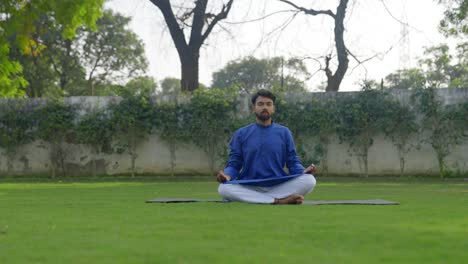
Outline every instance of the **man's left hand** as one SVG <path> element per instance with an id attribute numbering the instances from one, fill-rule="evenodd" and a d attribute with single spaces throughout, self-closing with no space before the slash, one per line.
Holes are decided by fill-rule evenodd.
<path id="1" fill-rule="evenodd" d="M 315 173 L 317 169 L 315 165 L 313 164 L 312 164 L 304 170 L 303 174 L 313 174 Z"/>

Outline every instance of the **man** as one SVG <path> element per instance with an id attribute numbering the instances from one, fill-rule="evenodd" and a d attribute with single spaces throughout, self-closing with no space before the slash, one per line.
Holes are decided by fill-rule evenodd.
<path id="1" fill-rule="evenodd" d="M 305 195 L 312 191 L 317 181 L 312 174 L 316 171 L 315 164 L 311 165 L 305 169 L 302 165 L 297 156 L 291 132 L 288 128 L 272 122 L 272 116 L 275 111 L 275 96 L 269 91 L 262 89 L 252 96 L 252 105 L 256 118 L 256 122 L 240 129 L 235 132 L 230 142 L 230 149 L 229 160 L 224 170 L 219 171 L 217 175 L 217 181 L 221 183 L 219 186 L 218 191 L 225 200 L 252 203 L 279 204 L 302 204 Z M 289 169 L 289 174 L 284 171 L 285 166 Z"/>

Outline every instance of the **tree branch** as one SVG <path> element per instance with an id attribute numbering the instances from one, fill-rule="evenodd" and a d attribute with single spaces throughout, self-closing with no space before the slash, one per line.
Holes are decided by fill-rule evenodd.
<path id="1" fill-rule="evenodd" d="M 201 38 L 201 44 L 203 43 L 211 32 L 215 25 L 221 20 L 225 19 L 230 11 L 231 8 L 234 0 L 229 0 L 227 4 L 223 5 L 221 12 L 214 16 L 214 18 L 208 26 L 206 30 L 203 34 Z"/>
<path id="2" fill-rule="evenodd" d="M 205 22 L 205 14 L 208 0 L 197 0 L 195 4 L 195 6 L 193 10 L 193 18 L 191 31 L 190 40 L 188 45 L 190 46 L 194 46 L 201 47 L 201 45 L 203 41 L 202 36 L 202 32 Z"/>
<path id="3" fill-rule="evenodd" d="M 287 0 L 277 0 L 279 1 L 290 5 L 299 10 L 304 12 L 306 14 L 315 16 L 316 15 L 323 14 L 331 16 L 333 18 L 335 18 L 335 14 L 330 10 L 323 10 L 307 9 L 303 7 L 298 6 L 295 4 Z"/>
<path id="4" fill-rule="evenodd" d="M 167 24 L 177 50 L 178 50 L 179 55 L 184 53 L 187 47 L 187 42 L 186 44 L 185 36 L 183 31 L 180 27 L 174 14 L 169 0 L 150 0 L 155 6 L 159 8 L 163 15 Z"/>

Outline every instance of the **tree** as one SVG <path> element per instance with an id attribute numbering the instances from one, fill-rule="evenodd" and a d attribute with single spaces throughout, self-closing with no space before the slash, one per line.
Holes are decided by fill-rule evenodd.
<path id="1" fill-rule="evenodd" d="M 385 77 L 388 88 L 411 89 L 416 89 L 429 87 L 434 88 L 459 88 L 468 87 L 468 43 L 461 43 L 457 45 L 457 52 L 453 56 L 450 52 L 448 45 L 444 44 L 439 45 L 439 46 L 427 47 L 424 52 L 424 56 L 419 61 L 420 68 L 416 68 L 399 70 Z"/>
<path id="2" fill-rule="evenodd" d="M 209 161 L 209 168 L 213 173 L 218 162 L 223 155 L 227 154 L 227 147 L 228 139 L 231 133 L 228 129 L 233 127 L 234 114 L 235 112 L 236 91 L 232 89 L 227 89 L 223 90 L 215 88 L 209 89 L 200 88 L 194 92 L 187 110 L 187 131 L 189 132 L 191 141 L 203 150 L 207 154 Z"/>
<path id="3" fill-rule="evenodd" d="M 188 140 L 189 136 L 186 127 L 188 123 L 187 116 L 187 109 L 186 105 L 184 105 L 173 103 L 161 103 L 156 106 L 154 118 L 154 127 L 161 139 L 167 143 L 169 148 L 170 153 L 171 167 L 171 176 L 174 176 L 174 174 L 176 163 L 176 152 L 178 144 L 181 142 Z"/>
<path id="4" fill-rule="evenodd" d="M 82 49 L 80 57 L 81 64 L 87 69 L 88 94 L 95 95 L 95 83 L 109 83 L 137 76 L 146 71 L 148 63 L 144 54 L 144 47 L 140 39 L 138 39 L 137 35 L 127 28 L 130 18 L 114 13 L 110 10 L 106 10 L 103 15 L 97 22 L 97 31 L 86 31 L 81 38 L 84 44 L 81 48 Z"/>
<path id="5" fill-rule="evenodd" d="M 364 175 L 368 177 L 368 158 L 369 150 L 373 144 L 373 139 L 378 133 L 382 132 L 382 125 L 384 121 L 381 116 L 382 113 L 388 104 L 388 94 L 384 92 L 370 89 L 366 89 L 354 96 L 347 96 L 339 99 L 342 99 L 337 102 L 338 109 L 338 113 L 340 120 L 340 124 L 337 130 L 340 140 L 347 142 L 350 146 L 350 148 L 357 156 L 360 167 L 363 166 Z"/>
<path id="6" fill-rule="evenodd" d="M 387 138 L 390 138 L 397 149 L 400 166 L 400 176 L 404 176 L 407 155 L 412 149 L 416 147 L 416 144 L 412 144 L 412 137 L 417 133 L 419 128 L 416 119 L 416 113 L 407 105 L 403 105 L 397 101 L 389 101 L 381 114 L 384 121 L 382 124 L 384 133 Z M 414 88 L 418 90 L 422 88 Z"/>
<path id="7" fill-rule="evenodd" d="M 288 127 L 293 134 L 298 154 L 303 163 L 320 163 L 320 172 L 328 175 L 328 153 L 329 145 L 333 136 L 335 135 L 337 127 L 339 123 L 337 115 L 337 106 L 334 98 L 322 98 L 318 100 L 311 99 L 307 96 L 303 94 L 296 94 L 296 97 L 290 96 L 284 96 L 285 99 L 279 98 L 275 104 L 277 107 L 277 112 L 275 115 L 275 121 Z M 313 148 L 309 147 L 308 143 L 314 143 Z"/>
<path id="8" fill-rule="evenodd" d="M 67 38 L 72 38 L 75 34 L 76 29 L 81 25 L 85 25 L 93 28 L 97 19 L 99 18 L 104 0 L 81 0 L 73 1 L 51 0 L 37 0 L 33 1 L 11 0 L 5 0 L 0 2 L 0 8 L 2 15 L 0 19 L 0 96 L 20 96 L 24 94 L 23 90 L 27 83 L 22 74 L 23 66 L 16 60 L 10 58 L 10 49 L 13 43 L 19 47 L 21 53 L 36 56 L 42 52 L 46 47 L 37 39 L 31 37 L 37 32 L 36 21 L 43 15 L 51 17 L 59 24 L 63 26 L 63 36 Z"/>
<path id="9" fill-rule="evenodd" d="M 121 95 L 124 93 L 128 93 L 128 95 L 140 95 L 151 96 L 155 94 L 157 89 L 157 84 L 154 79 L 153 77 L 147 76 L 139 76 L 127 82 L 123 90 L 118 94 Z"/>
<path id="10" fill-rule="evenodd" d="M 468 121 L 466 109 L 467 104 L 457 105 L 444 105 L 440 98 L 438 97 L 436 89 L 430 87 L 426 89 L 418 89 L 413 92 L 412 97 L 415 107 L 420 115 L 420 126 L 423 137 L 422 142 L 428 143 L 433 149 L 436 155 L 439 167 L 439 174 L 442 179 L 450 174 L 446 158 L 452 151 L 454 147 L 460 144 L 467 138 L 466 131 Z"/>
<path id="11" fill-rule="evenodd" d="M 187 11 L 176 17 L 172 7 L 178 5 L 172 4 L 170 0 L 149 0 L 157 7 L 158 7 L 163 15 L 173 41 L 178 53 L 181 65 L 181 87 L 183 91 L 192 91 L 199 87 L 199 63 L 200 49 L 218 22 L 226 18 L 231 9 L 234 0 L 229 0 L 224 4 L 219 12 L 213 13 L 207 11 L 208 0 L 194 0 L 195 6 L 191 7 L 181 4 L 181 8 Z M 185 29 L 190 28 L 190 36 L 187 42 Z M 189 25 L 187 21 L 192 21 Z"/>
<path id="12" fill-rule="evenodd" d="M 421 69 L 417 68 L 406 69 L 398 70 L 394 73 L 392 73 L 386 76 L 385 79 L 388 88 L 393 89 L 413 89 L 422 88 L 426 86 L 426 82 L 424 74 Z"/>
<path id="13" fill-rule="evenodd" d="M 282 57 L 277 57 L 262 59 L 258 59 L 254 57 L 247 57 L 237 61 L 231 61 L 223 68 L 213 74 L 213 80 L 212 87 L 224 89 L 229 88 L 234 86 L 240 90 L 250 94 L 253 91 L 261 89 L 271 89 L 275 87 L 281 88 L 286 91 L 293 91 L 297 92 L 306 90 L 304 84 L 309 75 L 306 67 L 301 60 L 294 58 L 285 61 Z"/>
<path id="14" fill-rule="evenodd" d="M 74 128 L 74 121 L 77 113 L 75 107 L 68 105 L 61 101 L 50 101 L 45 105 L 41 106 L 36 112 L 38 121 L 38 137 L 49 144 L 49 155 L 52 177 L 54 178 L 60 169 L 62 175 L 65 175 L 67 172 L 65 164 L 68 152 L 65 145 Z"/>
<path id="15" fill-rule="evenodd" d="M 52 94 L 58 94 L 63 95 L 66 91 L 73 93 L 77 88 L 84 86 L 85 76 L 85 71 L 79 62 L 79 53 L 76 44 L 75 38 L 70 39 L 63 36 L 64 28 L 51 17 L 43 15 L 35 22 L 36 32 L 31 36 L 35 41 L 40 43 L 45 47 L 40 53 L 28 54 L 23 54 L 20 47 L 16 43 L 12 43 L 12 47 L 9 58 L 17 60 L 24 66 L 23 70 L 23 74 L 28 83 L 25 87 L 27 97 L 39 97 L 48 96 Z M 82 30 L 77 31 L 82 33 Z"/>
<path id="16" fill-rule="evenodd" d="M 450 36 L 468 36 L 468 24 L 467 20 L 468 8 L 468 0 L 438 0 L 439 3 L 444 4 L 447 8 L 444 13 L 444 18 L 440 22 L 440 29 L 445 35 Z"/>
<path id="17" fill-rule="evenodd" d="M 436 88 L 447 88 L 468 87 L 468 56 L 466 52 L 468 45 L 466 44 L 458 44 L 458 52 L 456 56 L 459 60 L 458 63 L 453 63 L 453 57 L 449 51 L 449 47 L 445 44 L 440 45 L 427 48 L 424 53 L 425 57 L 419 61 L 421 66 L 425 72 L 427 84 L 429 87 Z"/>
<path id="18" fill-rule="evenodd" d="M 131 174 L 133 178 L 135 175 L 136 169 L 135 165 L 138 155 L 136 151 L 138 145 L 151 133 L 153 116 L 154 109 L 150 99 L 144 95 L 139 95 L 137 96 L 133 96 L 125 97 L 120 103 L 109 106 L 110 120 L 110 125 L 114 130 L 113 134 L 116 138 L 117 142 L 117 152 L 121 153 L 126 152 L 129 154 L 131 161 Z"/>
<path id="19" fill-rule="evenodd" d="M 177 102 L 178 95 L 180 95 L 181 91 L 181 83 L 180 79 L 169 77 L 165 77 L 161 82 L 161 90 L 159 94 L 160 95 L 172 102 Z"/>
<path id="20" fill-rule="evenodd" d="M 33 114 L 32 114 L 35 107 L 34 103 L 20 100 L 4 100 L 0 105 L 0 147 L 4 149 L 7 160 L 7 172 L 8 174 L 12 173 L 13 166 L 13 162 L 16 157 L 21 146 L 33 141 L 35 137 L 35 129 L 34 131 L 35 119 Z"/>
<path id="21" fill-rule="evenodd" d="M 92 155 L 91 160 L 91 167 L 92 175 L 96 177 L 97 167 L 97 159 L 98 155 L 102 153 L 104 147 L 110 145 L 110 141 L 112 140 L 114 130 L 113 129 L 110 122 L 109 113 L 106 109 L 102 110 L 93 110 L 81 118 L 76 127 L 77 141 L 90 147 Z"/>
<path id="22" fill-rule="evenodd" d="M 335 45 L 337 56 L 338 64 L 335 73 L 332 72 L 330 62 L 332 58 L 332 54 L 325 56 L 325 68 L 324 70 L 327 78 L 327 82 L 326 91 L 338 91 L 341 83 L 348 68 L 349 61 L 348 57 L 349 51 L 348 51 L 344 41 L 344 33 L 345 29 L 344 24 L 344 19 L 346 14 L 346 10 L 349 0 L 340 0 L 336 12 L 334 13 L 330 10 L 322 10 L 308 9 L 297 5 L 287 0 L 280 0 L 278 1 L 283 2 L 293 7 L 299 11 L 296 12 L 304 12 L 305 14 L 314 16 L 319 15 L 327 15 L 334 19 L 335 23 L 334 31 Z"/>

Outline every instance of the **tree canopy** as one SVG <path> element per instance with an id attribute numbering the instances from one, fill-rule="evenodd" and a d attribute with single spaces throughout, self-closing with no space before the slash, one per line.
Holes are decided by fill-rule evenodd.
<path id="1" fill-rule="evenodd" d="M 198 0 L 194 1 L 195 6 L 184 3 L 182 4 L 171 4 L 171 0 L 150 0 L 154 5 L 159 8 L 163 15 L 175 46 L 178 53 L 181 65 L 181 89 L 185 91 L 192 91 L 199 87 L 199 63 L 200 49 L 214 28 L 219 22 L 227 17 L 231 9 L 234 0 L 229 0 L 222 4 L 221 10 L 213 12 L 207 9 L 209 0 Z M 173 7 L 178 7 L 181 14 L 174 13 Z M 185 37 L 189 30 L 190 34 L 189 39 Z"/>
<path id="2" fill-rule="evenodd" d="M 267 58 L 263 59 L 258 59 L 254 57 L 247 57 L 237 61 L 231 61 L 223 68 L 213 74 L 213 80 L 212 87 L 219 88 L 226 88 L 235 87 L 239 90 L 249 93 L 259 89 L 282 89 L 286 91 L 305 91 L 305 82 L 309 75 L 303 61 L 293 58 L 285 60 L 284 58 L 280 57 Z"/>
<path id="3" fill-rule="evenodd" d="M 53 0 L 37 0 L 33 1 L 11 0 L 4 0 L 0 2 L 1 17 L 0 20 L 0 96 L 6 96 L 10 97 L 21 96 L 24 94 L 24 88 L 27 83 L 22 73 L 23 68 L 19 61 L 10 58 L 10 53 L 12 44 L 17 45 L 21 54 L 33 56 L 38 56 L 45 47 L 38 33 L 36 22 L 44 15 L 48 16 L 63 27 L 63 36 L 70 39 L 75 36 L 76 30 L 79 26 L 84 25 L 95 29 L 95 24 L 97 20 L 101 15 L 104 0 L 77 0 L 73 1 Z"/>

